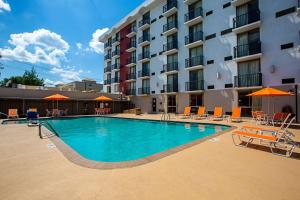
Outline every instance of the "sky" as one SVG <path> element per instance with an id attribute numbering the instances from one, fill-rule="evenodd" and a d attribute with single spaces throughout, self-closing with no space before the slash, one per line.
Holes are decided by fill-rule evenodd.
<path id="1" fill-rule="evenodd" d="M 98 41 L 98 37 L 104 33 L 134 9 L 141 4 L 144 0 L 0 0 L 0 54 L 3 58 L 0 58 L 0 73 L 1 71 L 0 80 L 12 76 L 22 75 L 25 70 L 29 70 L 34 66 L 40 77 L 45 80 L 46 85 L 51 86 L 61 83 L 65 83 L 80 80 L 84 78 L 92 78 L 99 82 L 103 82 L 103 44 Z"/>

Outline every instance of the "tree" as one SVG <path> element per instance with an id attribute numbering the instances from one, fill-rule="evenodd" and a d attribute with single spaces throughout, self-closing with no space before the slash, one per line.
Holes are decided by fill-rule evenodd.
<path id="1" fill-rule="evenodd" d="M 5 78 L 0 82 L 0 86 L 3 87 L 11 87 L 15 84 L 19 84 L 35 86 L 43 86 L 44 84 L 44 80 L 39 78 L 37 73 L 33 67 L 30 71 L 26 70 L 25 71 L 23 75 L 24 76 L 13 76 L 9 78 Z"/>

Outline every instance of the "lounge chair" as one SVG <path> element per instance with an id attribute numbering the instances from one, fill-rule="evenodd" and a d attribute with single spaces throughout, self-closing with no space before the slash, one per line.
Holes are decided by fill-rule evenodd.
<path id="1" fill-rule="evenodd" d="M 37 108 L 29 108 L 27 112 L 37 112 Z"/>
<path id="2" fill-rule="evenodd" d="M 222 107 L 215 107 L 213 116 L 210 117 L 211 120 L 223 120 L 223 118 L 222 111 L 223 113 Z"/>
<path id="3" fill-rule="evenodd" d="M 28 126 L 37 126 L 38 124 L 37 119 L 38 121 L 39 115 L 37 112 L 30 111 L 28 112 L 27 113 Z"/>
<path id="4" fill-rule="evenodd" d="M 10 118 L 19 118 L 18 111 L 17 109 L 8 109 L 8 113 L 7 117 Z"/>
<path id="5" fill-rule="evenodd" d="M 61 114 L 59 110 L 57 109 L 53 109 L 52 112 L 52 116 L 57 117 L 59 117 Z"/>
<path id="6" fill-rule="evenodd" d="M 191 117 L 191 107 L 187 106 L 189 107 L 185 107 L 184 112 L 183 114 L 179 114 L 180 117 L 185 118 Z"/>
<path id="7" fill-rule="evenodd" d="M 277 125 L 278 124 L 280 125 L 284 120 L 289 113 L 284 113 L 278 112 L 280 113 L 275 113 L 272 118 L 272 121 L 271 122 L 273 126 Z"/>
<path id="8" fill-rule="evenodd" d="M 46 109 L 46 117 L 48 117 L 52 116 L 52 112 L 48 109 Z"/>
<path id="9" fill-rule="evenodd" d="M 267 145 L 270 149 L 273 154 L 283 156 L 289 157 L 292 155 L 293 151 L 296 146 L 296 144 L 292 139 L 293 135 L 288 132 L 287 130 L 288 128 L 295 119 L 295 116 L 282 131 L 282 129 L 279 130 L 274 134 L 265 135 L 257 132 L 253 133 L 253 132 L 243 130 L 239 131 L 235 131 L 232 135 L 232 139 L 234 144 L 241 147 L 246 147 L 255 140 L 259 140 L 259 144 L 266 143 Z M 285 155 L 283 154 L 277 153 L 273 150 L 276 149 L 280 149 L 285 151 Z M 236 143 L 235 138 L 236 137 L 239 139 L 240 143 Z M 244 145 L 242 144 L 245 143 Z"/>
<path id="10" fill-rule="evenodd" d="M 236 122 L 241 122 L 241 109 L 240 107 L 236 107 L 232 109 L 232 114 L 228 119 L 229 121 Z"/>
<path id="11" fill-rule="evenodd" d="M 201 106 L 198 108 L 198 111 L 195 117 L 195 119 L 203 119 L 207 118 L 208 114 L 205 113 L 205 107 Z"/>

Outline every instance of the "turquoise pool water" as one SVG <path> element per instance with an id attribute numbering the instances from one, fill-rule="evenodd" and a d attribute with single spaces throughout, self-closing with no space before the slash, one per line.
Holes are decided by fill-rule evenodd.
<path id="1" fill-rule="evenodd" d="M 227 126 L 196 124 L 166 122 L 162 122 L 143 120 L 137 120 L 116 118 L 96 117 L 85 117 L 83 118 L 55 119 L 47 120 L 53 127 L 64 142 L 86 159 L 105 162 L 118 162 L 134 160 L 146 157 L 205 137 L 230 128 Z"/>

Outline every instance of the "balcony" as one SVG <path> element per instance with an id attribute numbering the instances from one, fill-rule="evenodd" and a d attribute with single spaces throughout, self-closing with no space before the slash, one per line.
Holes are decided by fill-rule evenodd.
<path id="1" fill-rule="evenodd" d="M 188 70 L 203 69 L 204 61 L 204 57 L 202 56 L 194 56 L 196 57 L 189 58 L 185 60 L 185 68 Z"/>
<path id="2" fill-rule="evenodd" d="M 126 52 L 132 52 L 136 50 L 136 41 L 131 41 L 127 46 Z"/>
<path id="3" fill-rule="evenodd" d="M 129 82 L 136 81 L 136 73 L 128 73 L 126 77 L 126 81 Z"/>
<path id="4" fill-rule="evenodd" d="M 204 89 L 204 80 L 195 80 L 197 81 L 186 82 L 185 85 L 185 90 L 188 92 L 203 91 Z"/>
<path id="5" fill-rule="evenodd" d="M 111 83 L 111 79 L 106 79 L 108 80 L 104 80 L 104 85 L 110 85 Z"/>
<path id="6" fill-rule="evenodd" d="M 168 63 L 164 65 L 163 66 L 163 70 L 162 72 L 168 75 L 169 74 L 179 73 L 178 72 L 178 62 L 171 62 L 173 63 Z"/>
<path id="7" fill-rule="evenodd" d="M 108 54 L 104 56 L 104 58 L 106 61 L 110 61 L 111 60 L 111 56 L 112 55 Z"/>
<path id="8" fill-rule="evenodd" d="M 198 1 L 199 0 L 184 0 L 184 3 L 188 5 L 190 5 Z"/>
<path id="9" fill-rule="evenodd" d="M 131 26 L 128 30 L 126 37 L 130 38 L 136 35 L 137 31 L 137 29 L 136 25 L 131 25 Z"/>
<path id="10" fill-rule="evenodd" d="M 136 58 L 135 57 L 131 57 L 126 60 L 126 65 L 127 67 L 131 67 L 136 65 Z"/>
<path id="11" fill-rule="evenodd" d="M 164 17 L 168 17 L 172 15 L 177 12 L 177 0 L 174 0 L 170 2 L 163 6 L 163 15 Z"/>
<path id="12" fill-rule="evenodd" d="M 106 42 L 104 45 L 104 49 L 110 49 L 112 46 L 111 42 Z"/>
<path id="13" fill-rule="evenodd" d="M 262 74 L 260 73 L 257 73 L 253 74 L 239 75 L 234 77 L 234 86 L 238 88 L 245 87 L 258 87 L 262 86 Z"/>
<path id="14" fill-rule="evenodd" d="M 185 46 L 188 48 L 193 48 L 199 46 L 203 44 L 203 33 L 202 31 L 198 31 L 198 32 L 193 33 L 188 36 L 185 37 Z"/>
<path id="15" fill-rule="evenodd" d="M 146 62 L 150 61 L 150 52 L 148 51 L 146 51 L 138 55 L 139 62 L 143 62 L 141 63 Z"/>
<path id="16" fill-rule="evenodd" d="M 120 82 L 120 77 L 116 77 L 112 78 L 112 84 L 119 84 Z"/>
<path id="17" fill-rule="evenodd" d="M 246 32 L 260 27 L 261 22 L 260 19 L 260 11 L 258 10 L 250 12 L 249 12 L 233 18 L 233 29 L 232 31 L 237 34 L 244 32 Z"/>
<path id="18" fill-rule="evenodd" d="M 251 1 L 252 0 L 232 0 L 231 3 L 231 5 L 237 7 L 241 5 L 245 4 Z"/>
<path id="19" fill-rule="evenodd" d="M 147 68 L 147 70 L 142 70 L 138 72 L 138 76 L 139 78 L 144 79 L 150 78 L 150 72 Z"/>
<path id="20" fill-rule="evenodd" d="M 167 84 L 163 85 L 163 90 L 164 92 L 162 93 L 177 93 L 178 91 L 178 83 L 174 84 Z"/>
<path id="21" fill-rule="evenodd" d="M 146 19 L 144 19 L 140 21 L 139 22 L 139 29 L 142 31 L 150 27 L 150 18 Z"/>
<path id="22" fill-rule="evenodd" d="M 177 32 L 178 30 L 178 24 L 177 20 L 173 20 L 175 21 L 172 21 L 168 23 L 163 26 L 163 34 L 164 36 L 168 36 Z"/>
<path id="23" fill-rule="evenodd" d="M 141 95 L 149 95 L 150 93 L 150 87 L 141 87 L 143 88 L 138 88 L 138 94 Z"/>
<path id="24" fill-rule="evenodd" d="M 112 70 L 115 71 L 120 70 L 120 63 L 116 63 L 112 65 Z"/>
<path id="25" fill-rule="evenodd" d="M 298 4 L 297 11 L 299 17 L 300 15 L 300 0 L 298 0 Z"/>
<path id="26" fill-rule="evenodd" d="M 173 54 L 178 52 L 178 44 L 177 40 L 175 41 L 169 42 L 163 45 L 163 53 L 164 55 L 168 55 Z"/>
<path id="27" fill-rule="evenodd" d="M 112 40 L 112 44 L 115 45 L 116 45 L 120 44 L 120 40 L 119 37 L 114 37 Z"/>
<path id="28" fill-rule="evenodd" d="M 261 57 L 262 55 L 261 46 L 261 42 L 259 41 L 255 42 L 254 42 L 247 44 L 239 45 L 235 47 L 234 48 L 234 57 L 237 62 L 239 62 L 251 60 L 257 59 Z"/>
<path id="29" fill-rule="evenodd" d="M 185 22 L 184 24 L 188 26 L 191 26 L 201 22 L 203 19 L 203 11 L 202 7 L 199 7 L 191 10 L 186 14 L 185 15 Z"/>
<path id="30" fill-rule="evenodd" d="M 120 57 L 120 50 L 116 50 L 112 52 L 112 58 L 116 58 Z"/>
<path id="31" fill-rule="evenodd" d="M 145 46 L 150 44 L 150 35 L 148 34 L 146 34 L 144 35 L 138 38 L 140 39 L 138 41 L 140 46 Z"/>
<path id="32" fill-rule="evenodd" d="M 126 91 L 126 95 L 131 96 L 135 96 L 136 94 L 136 89 L 127 89 Z"/>
<path id="33" fill-rule="evenodd" d="M 106 73 L 110 73 L 111 71 L 111 66 L 108 66 L 104 68 L 104 72 Z"/>

